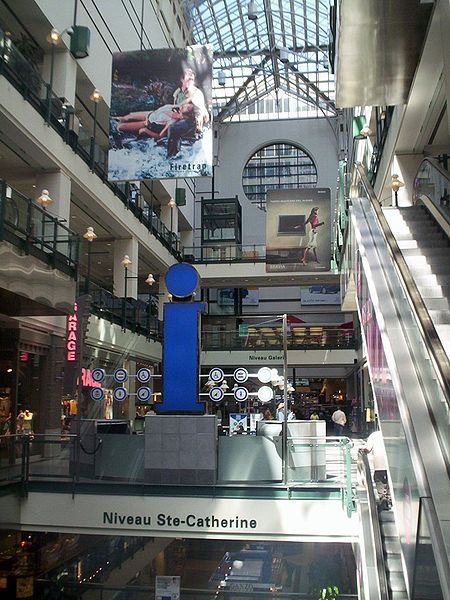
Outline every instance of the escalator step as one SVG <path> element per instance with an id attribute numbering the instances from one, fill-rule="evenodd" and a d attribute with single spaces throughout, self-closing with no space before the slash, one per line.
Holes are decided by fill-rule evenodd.
<path id="1" fill-rule="evenodd" d="M 392 591 L 391 594 L 391 600 L 409 600 L 406 590 L 405 591 L 401 591 L 397 592 L 398 591 Z"/>
<path id="2" fill-rule="evenodd" d="M 384 552 L 386 556 L 386 557 L 395 556 L 400 556 L 400 552 L 401 550 L 399 541 L 390 540 L 386 540 L 383 542 Z"/>
<path id="3" fill-rule="evenodd" d="M 406 592 L 405 581 L 404 583 L 403 573 L 392 573 L 388 575 L 388 586 L 390 590 L 400 592 Z"/>
<path id="4" fill-rule="evenodd" d="M 397 555 L 389 556 L 386 560 L 386 570 L 390 573 L 403 573 L 402 561 L 401 560 L 400 556 L 397 557 Z"/>
<path id="5" fill-rule="evenodd" d="M 397 529 L 394 521 L 390 521 L 386 522 L 382 522 L 380 523 L 382 532 L 382 535 L 385 540 L 387 540 L 390 538 L 397 538 L 398 536 Z"/>
<path id="6" fill-rule="evenodd" d="M 394 514 L 392 510 L 384 510 L 379 512 L 379 520 L 384 523 L 389 522 L 394 522 L 395 518 Z"/>

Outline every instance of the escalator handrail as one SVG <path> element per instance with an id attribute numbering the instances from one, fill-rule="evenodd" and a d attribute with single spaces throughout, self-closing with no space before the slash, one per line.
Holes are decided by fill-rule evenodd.
<path id="1" fill-rule="evenodd" d="M 428 163 L 432 166 L 434 170 L 438 171 L 440 175 L 444 177 L 450 184 L 450 173 L 444 168 L 441 165 L 437 160 L 431 157 L 425 157 L 421 162 L 417 170 L 417 174 L 419 172 L 421 167 L 424 163 Z"/>
<path id="2" fill-rule="evenodd" d="M 419 174 L 424 165 L 426 164 L 430 165 L 431 169 L 447 182 L 448 188 L 444 187 L 447 194 L 450 192 L 450 173 L 445 169 L 441 165 L 436 159 L 429 157 L 425 157 L 421 162 L 417 170 L 414 180 L 414 197 L 413 199 L 415 204 L 420 200 L 427 199 L 438 212 L 440 217 L 444 219 L 449 226 L 450 224 L 450 220 L 448 211 L 444 211 L 438 203 L 436 197 L 433 197 L 425 191 L 420 191 L 420 184 L 418 184 Z M 432 214 L 435 220 L 437 220 L 433 213 Z"/>
<path id="3" fill-rule="evenodd" d="M 405 284 L 405 290 L 413 308 L 422 337 L 426 340 L 428 348 L 433 357 L 437 370 L 437 376 L 447 404 L 450 411 L 450 364 L 445 350 L 439 337 L 420 293 L 394 236 L 391 231 L 378 201 L 361 163 L 356 163 L 354 173 L 358 175 L 377 217 L 383 235 L 392 258 L 398 269 Z"/>
<path id="4" fill-rule="evenodd" d="M 383 548 L 381 530 L 379 522 L 377 506 L 372 480 L 372 476 L 368 459 L 367 454 L 363 452 L 358 452 L 358 469 L 362 471 L 366 485 L 370 515 L 372 526 L 374 544 L 378 577 L 380 589 L 380 598 L 384 600 L 390 599 Z"/>

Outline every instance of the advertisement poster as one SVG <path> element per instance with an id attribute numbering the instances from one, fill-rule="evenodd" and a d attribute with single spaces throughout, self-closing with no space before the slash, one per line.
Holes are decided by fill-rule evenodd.
<path id="1" fill-rule="evenodd" d="M 301 305 L 338 305 L 341 303 L 340 286 L 339 284 L 316 284 L 309 286 L 302 286 L 300 290 Z"/>
<path id="2" fill-rule="evenodd" d="M 180 600 L 180 576 L 156 576 L 155 587 L 155 600 Z"/>
<path id="3" fill-rule="evenodd" d="M 162 49 L 113 53 L 109 143 L 109 158 L 108 177 L 110 181 L 135 181 L 143 179 L 212 176 L 212 47 L 207 44 L 177 49 Z"/>
<path id="4" fill-rule="evenodd" d="M 266 204 L 267 208 L 266 229 L 266 272 L 318 272 L 329 271 L 331 259 L 331 234 L 332 230 L 331 207 L 331 194 L 329 188 L 305 188 L 293 190 L 288 189 L 267 191 Z"/>
<path id="5" fill-rule="evenodd" d="M 235 414 L 230 414 L 229 416 L 230 418 L 229 435 L 235 435 L 242 434 L 247 432 L 248 424 L 248 414 L 244 413 L 237 413 Z"/>

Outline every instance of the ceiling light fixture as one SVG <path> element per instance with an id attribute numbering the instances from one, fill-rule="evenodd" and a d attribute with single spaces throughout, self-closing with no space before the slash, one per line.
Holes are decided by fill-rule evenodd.
<path id="1" fill-rule="evenodd" d="M 248 8 L 247 15 L 248 19 L 254 21 L 258 19 L 258 17 L 254 0 L 250 0 L 248 4 Z"/>
<path id="2" fill-rule="evenodd" d="M 279 51 L 279 57 L 281 62 L 285 64 L 287 64 L 289 61 L 289 52 L 288 48 L 284 47 L 281 47 Z"/>

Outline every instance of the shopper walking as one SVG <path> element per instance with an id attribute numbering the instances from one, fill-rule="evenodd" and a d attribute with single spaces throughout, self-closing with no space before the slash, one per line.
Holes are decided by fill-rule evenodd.
<path id="1" fill-rule="evenodd" d="M 339 408 L 334 411 L 331 418 L 334 424 L 334 432 L 335 436 L 342 436 L 344 433 L 344 428 L 346 424 L 347 420 L 345 413 Z"/>
<path id="2" fill-rule="evenodd" d="M 388 480 L 387 469 L 387 461 L 383 438 L 381 431 L 378 430 L 369 435 L 366 443 L 359 450 L 366 453 L 371 453 L 373 458 L 374 475 L 374 479 L 379 499 L 379 510 L 389 510 L 392 505 L 391 497 Z"/>

